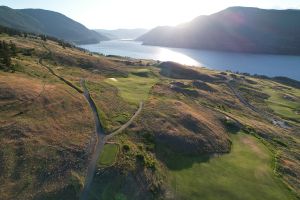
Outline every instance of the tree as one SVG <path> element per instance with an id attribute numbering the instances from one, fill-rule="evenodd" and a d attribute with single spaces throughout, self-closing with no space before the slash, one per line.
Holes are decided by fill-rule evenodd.
<path id="1" fill-rule="evenodd" d="M 3 56 L 3 60 L 2 61 L 4 65 L 8 68 L 12 67 L 11 66 L 11 58 L 8 51 L 5 51 Z"/>
<path id="2" fill-rule="evenodd" d="M 41 39 L 46 42 L 47 40 L 47 36 L 45 35 L 40 35 Z"/>
<path id="3" fill-rule="evenodd" d="M 10 51 L 12 55 L 12 56 L 16 56 L 17 54 L 17 49 L 15 44 L 14 43 L 13 44 L 11 40 L 9 45 L 10 47 Z"/>
<path id="4" fill-rule="evenodd" d="M 8 47 L 7 43 L 5 41 L 1 41 L 3 42 L 0 42 L 0 59 L 2 66 L 3 64 L 5 68 L 8 69 L 11 67 L 11 63 L 10 50 Z"/>

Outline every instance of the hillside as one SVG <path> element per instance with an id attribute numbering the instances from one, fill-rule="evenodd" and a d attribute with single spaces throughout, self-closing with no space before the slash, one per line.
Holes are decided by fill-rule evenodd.
<path id="1" fill-rule="evenodd" d="M 121 39 L 135 39 L 146 33 L 149 30 L 145 29 L 118 29 L 112 30 L 100 29 L 96 29 L 95 31 L 101 34 L 106 36 L 107 37 L 112 40 Z"/>
<path id="2" fill-rule="evenodd" d="M 66 41 L 73 42 L 78 44 L 97 43 L 103 40 L 107 40 L 108 38 L 94 31 L 87 29 L 86 27 L 79 23 L 59 13 L 51 11 L 39 9 L 27 9 L 15 10 L 1 5 L 0 10 L 0 25 L 21 30 L 23 31 L 41 34 L 43 34 L 61 39 Z"/>
<path id="3" fill-rule="evenodd" d="M 88 191 L 88 199 L 131 199 L 135 200 L 170 199 L 186 199 L 197 200 L 200 195 L 208 199 L 245 199 L 296 200 L 300 193 L 299 183 L 300 115 L 300 90 L 287 81 L 261 78 L 186 66 L 170 62 L 159 63 L 149 60 L 138 60 L 119 57 L 107 57 L 95 54 L 50 40 L 44 41 L 37 37 L 10 36 L 5 33 L 0 33 L 0 188 L 1 200 L 20 199 L 36 200 L 55 199 L 72 200 L 80 198 L 99 140 L 107 139 L 100 150 L 100 158 L 96 159 L 92 182 Z M 105 134 L 100 137 L 95 133 L 97 116 L 100 121 L 100 131 Z M 129 122 L 126 128 L 111 137 L 105 137 Z M 140 107 L 137 117 L 130 121 Z M 96 111 L 91 107 L 93 101 Z"/>
<path id="4" fill-rule="evenodd" d="M 296 24 L 300 19 L 300 10 L 267 10 L 255 8 L 241 7 L 232 7 L 208 16 L 199 16 L 190 22 L 173 27 L 158 27 L 150 31 L 137 39 L 148 45 L 153 45 L 174 47 L 202 49 L 253 53 L 288 54 L 300 54 L 300 28 Z"/>

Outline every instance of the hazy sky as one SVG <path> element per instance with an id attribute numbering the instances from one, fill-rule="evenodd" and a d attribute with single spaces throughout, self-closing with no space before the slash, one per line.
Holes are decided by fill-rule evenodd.
<path id="1" fill-rule="evenodd" d="M 113 29 L 118 28 L 152 28 L 159 25 L 174 25 L 188 21 L 200 15 L 206 14 L 210 14 L 231 6 L 246 6 L 276 9 L 284 9 L 289 8 L 300 9 L 300 0 L 0 0 L 0 5 L 5 5 L 14 8 L 41 8 L 60 12 L 92 29 L 97 28 Z"/>

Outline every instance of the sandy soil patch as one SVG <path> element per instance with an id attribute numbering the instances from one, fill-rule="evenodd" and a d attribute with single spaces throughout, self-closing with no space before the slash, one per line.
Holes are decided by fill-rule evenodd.
<path id="1" fill-rule="evenodd" d="M 109 80 L 116 82 L 118 82 L 118 80 L 114 78 L 109 78 Z"/>

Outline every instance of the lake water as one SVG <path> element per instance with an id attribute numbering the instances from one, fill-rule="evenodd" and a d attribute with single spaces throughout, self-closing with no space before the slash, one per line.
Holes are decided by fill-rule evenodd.
<path id="1" fill-rule="evenodd" d="M 107 55 L 117 55 L 141 59 L 150 59 L 164 61 L 173 61 L 188 65 L 208 67 L 207 68 L 219 70 L 227 70 L 243 72 L 254 74 L 266 75 L 271 77 L 276 76 L 284 76 L 299 80 L 300 80 L 300 56 L 273 55 L 263 54 L 255 54 L 233 53 L 214 51 L 199 50 L 178 48 L 172 48 L 153 46 L 146 46 L 139 42 L 127 40 L 114 40 L 98 43 L 100 44 L 83 45 L 79 46 L 93 52 L 98 52 Z"/>

